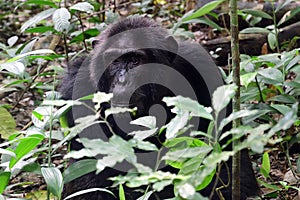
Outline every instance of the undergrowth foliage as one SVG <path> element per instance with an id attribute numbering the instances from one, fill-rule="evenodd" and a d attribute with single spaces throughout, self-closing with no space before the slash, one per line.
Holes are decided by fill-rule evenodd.
<path id="1" fill-rule="evenodd" d="M 57 84 L 56 76 L 64 70 L 56 64 L 65 59 L 69 60 L 73 54 L 68 50 L 72 44 L 81 44 L 87 51 L 94 38 L 109 24 L 116 20 L 118 16 L 111 11 L 105 11 L 105 21 L 99 21 L 100 3 L 82 2 L 65 7 L 61 2 L 44 0 L 40 1 L 31 0 L 18 4 L 16 10 L 32 4 L 44 9 L 22 24 L 20 30 L 21 34 L 31 34 L 29 40 L 21 43 L 19 36 L 13 36 L 8 39 L 6 44 L 0 43 L 1 55 L 0 72 L 5 78 L 0 87 L 1 94 L 10 94 L 17 91 L 22 93 L 16 103 L 0 105 L 0 129 L 1 137 L 6 140 L 0 144 L 0 199 L 13 196 L 10 190 L 16 186 L 9 182 L 23 172 L 42 175 L 47 185 L 48 194 L 41 197 L 50 199 L 50 195 L 60 199 L 64 184 L 92 171 L 99 173 L 106 167 L 113 167 L 118 163 L 125 161 L 132 165 L 132 170 L 125 175 L 111 178 L 119 189 L 119 199 L 126 199 L 123 188 L 123 184 L 129 187 L 150 186 L 141 199 L 147 200 L 154 191 L 160 191 L 169 185 L 173 185 L 176 199 L 206 199 L 196 192 L 206 187 L 211 181 L 221 163 L 227 160 L 238 151 L 248 148 L 258 155 L 262 155 L 262 164 L 259 172 L 266 178 L 270 178 L 269 144 L 278 144 L 289 147 L 300 142 L 299 131 L 300 62 L 299 49 L 258 56 L 241 55 L 241 94 L 242 110 L 234 113 L 219 122 L 218 115 L 230 102 L 237 87 L 232 84 L 232 76 L 223 74 L 228 85 L 219 88 L 213 93 L 212 108 L 205 107 L 190 99 L 180 96 L 164 99 L 167 105 L 174 107 L 172 111 L 176 116 L 167 124 L 162 127 L 157 126 L 155 117 L 148 116 L 134 120 L 130 124 L 142 126 L 143 130 L 130 133 L 133 137 L 127 141 L 115 134 L 107 141 L 83 138 L 77 139 L 86 147 L 77 152 L 73 151 L 64 156 L 65 159 L 86 157 L 68 167 L 53 164 L 53 158 L 60 155 L 59 150 L 84 129 L 92 124 L 107 123 L 106 119 L 108 115 L 126 112 L 135 112 L 135 110 L 122 108 L 111 108 L 106 111 L 104 117 L 99 117 L 99 108 L 103 102 L 110 102 L 112 94 L 98 93 L 76 100 L 60 100 L 60 95 L 55 88 Z M 9 111 L 16 108 L 25 93 L 33 90 L 44 96 L 44 101 L 32 111 L 32 124 L 21 131 L 16 131 L 16 123 Z M 209 24 L 221 31 L 222 28 L 203 17 L 224 1 L 214 1 L 203 8 L 184 15 L 173 27 L 173 32 L 179 35 L 189 36 L 189 32 L 180 27 L 193 22 Z M 79 119 L 74 127 L 67 127 L 64 114 L 74 105 L 82 105 L 84 99 L 92 99 L 96 106 L 91 108 L 96 114 Z M 159 167 L 152 169 L 138 161 L 134 149 L 158 152 L 157 165 L 168 164 L 180 170 L 177 174 L 161 171 Z M 289 189 L 300 190 L 296 186 L 283 181 L 278 185 L 260 179 L 260 184 L 264 187 L 271 188 L 273 196 Z M 160 134 L 166 131 L 166 140 L 163 145 L 168 151 L 162 156 L 156 146 L 145 139 L 154 134 Z M 200 117 L 211 120 L 207 132 L 194 131 L 190 123 L 191 119 Z M 269 43 L 272 48 L 278 47 L 277 35 L 278 27 L 271 29 L 265 29 L 269 35 Z M 222 129 L 236 118 L 242 118 L 243 125 L 220 135 Z M 113 194 L 106 188 L 93 188 L 73 194 L 69 198 L 80 194 L 99 190 Z M 138 4 L 138 14 L 151 9 L 149 3 Z M 224 150 L 235 139 L 243 139 L 232 151 Z M 83 23 L 87 16 L 95 28 L 85 28 Z M 54 51 L 61 42 L 65 53 Z M 46 46 L 38 41 L 50 37 L 50 41 Z M 54 81 L 45 83 L 40 80 L 50 76 Z M 294 174 L 300 171 L 300 164 L 296 170 L 289 164 Z M 227 136 L 233 136 L 231 141 L 223 143 Z M 248 12 L 269 19 L 271 16 Z M 33 68 L 34 73 L 29 72 L 27 68 Z M 289 160 L 288 151 L 284 152 Z M 35 49 L 37 45 L 44 48 Z M 252 32 L 258 29 L 247 29 Z M 19 183 L 26 185 L 32 183 Z M 96 158 L 101 153 L 101 158 Z M 38 157 L 43 157 L 42 162 Z"/>

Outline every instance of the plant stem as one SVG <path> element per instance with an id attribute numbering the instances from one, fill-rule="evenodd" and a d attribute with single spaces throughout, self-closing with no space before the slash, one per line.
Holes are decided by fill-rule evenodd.
<path id="1" fill-rule="evenodd" d="M 231 43 L 232 61 L 233 77 L 233 81 L 237 86 L 237 90 L 235 95 L 233 99 L 233 111 L 236 112 L 240 110 L 240 75 L 239 44 L 239 40 L 238 33 L 239 35 L 238 26 L 237 4 L 237 0 L 230 0 L 230 13 L 231 35 Z M 232 200 L 240 200 L 240 152 L 238 152 L 233 156 L 232 163 Z M 241 122 L 240 118 L 239 118 L 233 121 L 233 128 L 235 128 L 239 127 Z M 239 140 L 233 140 L 233 149 L 234 151 L 235 147 L 239 142 Z"/>

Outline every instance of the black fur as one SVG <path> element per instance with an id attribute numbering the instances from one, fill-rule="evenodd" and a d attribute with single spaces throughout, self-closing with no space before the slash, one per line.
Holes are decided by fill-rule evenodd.
<path id="1" fill-rule="evenodd" d="M 167 31 L 148 18 L 135 17 L 131 17 L 113 25 L 100 35 L 94 50 L 90 56 L 90 61 L 86 64 L 82 64 L 86 57 L 81 58 L 69 66 L 67 75 L 63 79 L 60 89 L 64 99 L 72 99 L 73 88 L 77 72 L 82 67 L 87 68 L 90 74 L 92 85 L 94 85 L 94 91 L 98 91 L 118 93 L 117 89 L 119 72 L 114 73 L 114 77 L 112 71 L 116 68 L 123 67 L 123 62 L 110 64 L 101 77 L 97 77 L 97 71 L 99 67 L 99 60 L 104 51 L 108 49 L 110 44 L 106 43 L 109 38 L 125 31 L 140 28 L 151 28 L 147 34 L 151 41 L 156 43 L 161 46 L 161 50 L 153 49 L 144 49 L 142 50 L 147 56 L 140 61 L 143 63 L 159 63 L 171 66 L 186 78 L 193 87 L 198 100 L 202 105 L 211 106 L 211 101 L 206 84 L 201 75 L 182 57 L 168 51 L 169 48 L 174 49 L 182 55 L 188 55 L 200 63 L 207 58 L 208 66 L 202 66 L 207 68 L 215 66 L 205 51 L 201 49 L 202 55 L 194 55 L 196 46 L 189 42 L 166 42 L 166 40 L 172 40 Z M 78 191 L 89 188 L 100 188 L 109 187 L 112 183 L 106 179 L 121 173 L 114 169 L 107 168 L 97 176 L 95 173 L 89 173 L 65 185 L 64 192 L 64 197 Z M 150 106 L 159 102 L 165 96 L 173 96 L 173 93 L 164 88 L 161 88 L 154 84 L 151 84 L 138 90 L 131 100 L 133 102 L 132 107 L 138 107 L 138 117 L 147 115 Z M 246 150 L 242 151 L 241 174 L 241 192 L 242 200 L 258 194 L 258 186 L 254 175 L 248 153 Z M 72 198 L 78 200 L 82 199 L 91 200 L 112 200 L 116 198 L 104 192 L 94 192 Z M 173 189 L 168 187 L 163 191 L 151 196 L 150 200 L 160 199 L 164 199 L 173 197 Z M 136 200 L 142 194 L 129 188 L 125 188 L 126 196 L 126 200 Z M 167 77 L 161 71 L 154 74 L 150 74 L 146 71 L 138 76 L 152 76 L 158 80 Z M 128 136 L 112 121 L 110 121 L 115 132 L 125 138 Z M 220 176 L 225 184 L 228 180 L 228 174 L 226 168 L 223 166 Z M 226 199 L 231 199 L 231 187 L 220 190 Z M 199 129 L 205 131 L 207 127 L 207 121 L 201 120 L 199 123 Z M 81 144 L 72 141 L 71 149 L 78 149 L 82 148 Z M 200 192 L 207 197 L 211 193 L 211 186 Z M 163 138 L 156 138 L 150 142 L 153 142 L 158 146 Z M 107 127 L 102 127 L 107 136 L 111 135 Z M 115 188 L 108 188 L 118 196 L 118 190 Z M 119 59 L 131 59 L 130 54 L 123 56 Z M 72 116 L 69 116 L 70 125 L 74 125 Z M 170 166 L 163 170 L 175 171 Z M 168 112 L 168 120 L 174 116 Z M 231 168 L 231 161 L 227 161 L 228 167 Z M 134 84 L 136 77 L 130 80 Z M 218 199 L 217 195 L 214 195 L 213 199 Z M 123 38 L 124 41 L 131 38 Z M 120 46 L 120 50 L 125 49 Z"/>

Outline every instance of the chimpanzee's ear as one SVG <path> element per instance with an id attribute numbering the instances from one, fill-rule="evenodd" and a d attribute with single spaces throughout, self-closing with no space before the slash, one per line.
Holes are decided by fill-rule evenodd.
<path id="1" fill-rule="evenodd" d="M 95 48 L 100 42 L 100 40 L 98 39 L 96 39 L 92 41 L 92 48 L 95 49 Z"/>
<path id="2" fill-rule="evenodd" d="M 174 60 L 178 52 L 178 44 L 176 40 L 175 40 L 173 36 L 168 36 L 165 38 L 166 44 L 167 47 L 166 47 L 169 52 L 171 60 L 172 61 Z"/>

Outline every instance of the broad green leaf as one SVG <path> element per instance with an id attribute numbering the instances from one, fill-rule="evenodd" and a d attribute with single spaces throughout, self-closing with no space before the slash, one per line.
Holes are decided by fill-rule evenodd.
<path id="1" fill-rule="evenodd" d="M 212 103 L 214 109 L 216 113 L 220 113 L 222 109 L 224 109 L 229 103 L 235 94 L 235 91 L 237 87 L 233 84 L 229 85 L 227 85 L 221 86 L 216 89 L 213 94 Z"/>
<path id="2" fill-rule="evenodd" d="M 179 95 L 180 96 L 172 97 L 165 97 L 164 96 L 163 101 L 166 102 L 167 106 L 174 106 L 178 108 L 183 111 L 186 111 L 191 112 L 191 116 L 195 116 L 200 117 L 211 120 L 213 120 L 213 118 L 211 114 L 209 113 L 212 111 L 211 108 L 207 108 L 201 105 L 196 101 L 186 97 L 183 97 Z"/>
<path id="3" fill-rule="evenodd" d="M 171 151 L 167 152 L 166 155 L 161 158 L 164 160 L 166 160 L 180 162 L 185 161 L 187 158 L 200 157 L 204 158 L 212 149 L 212 147 L 208 146 L 202 146 L 200 147 L 195 147 L 183 149 Z"/>
<path id="4" fill-rule="evenodd" d="M 15 132 L 16 124 L 16 123 L 14 119 L 11 115 L 4 107 L 0 107 L 0 122 L 1 120 L 0 127 L 0 134 L 3 138 L 8 139 L 8 137 L 14 133 Z"/>
<path id="5" fill-rule="evenodd" d="M 190 199 L 196 192 L 195 188 L 193 187 L 194 186 L 188 183 L 184 183 L 184 184 L 177 186 L 177 190 L 180 196 L 185 199 Z"/>
<path id="6" fill-rule="evenodd" d="M 60 199 L 63 188 L 63 178 L 61 172 L 56 168 L 52 167 L 50 168 L 41 168 L 41 171 L 47 185 L 47 187 L 51 193 Z"/>
<path id="7" fill-rule="evenodd" d="M 134 139 L 131 139 L 129 142 L 131 145 L 132 146 L 137 148 L 141 150 L 150 151 L 156 151 L 158 150 L 155 144 L 150 143 L 152 142 L 138 140 Z"/>
<path id="8" fill-rule="evenodd" d="M 212 1 L 206 4 L 200 8 L 192 14 L 181 19 L 182 22 L 186 21 L 196 18 L 200 17 L 208 13 L 214 9 L 220 4 L 224 2 L 224 0 L 214 0 L 216 1 Z"/>
<path id="9" fill-rule="evenodd" d="M 55 8 L 50 8 L 50 9 L 42 11 L 42 12 L 35 15 L 23 24 L 20 30 L 21 30 L 21 34 L 23 32 L 30 27 L 34 26 L 35 25 L 41 21 L 51 16 L 56 10 Z"/>
<path id="10" fill-rule="evenodd" d="M 122 200 L 126 200 L 125 195 L 124 189 L 122 185 L 123 184 L 119 184 L 119 199 Z"/>
<path id="11" fill-rule="evenodd" d="M 255 34 L 256 33 L 270 33 L 270 32 L 269 30 L 265 28 L 255 27 L 249 27 L 251 28 L 246 28 L 240 31 L 240 33 L 248 34 L 251 33 Z"/>
<path id="12" fill-rule="evenodd" d="M 269 178 L 267 177 L 271 177 L 269 176 L 270 170 L 270 163 L 269 154 L 266 152 L 263 154 L 262 165 L 260 169 L 260 173 L 262 173 L 264 177 Z"/>
<path id="13" fill-rule="evenodd" d="M 16 62 L 8 62 L 0 64 L 0 71 L 2 71 L 4 69 L 11 73 L 15 74 L 13 75 L 21 76 L 23 75 L 25 71 L 25 67 L 23 63 L 18 61 L 14 61 Z"/>
<path id="14" fill-rule="evenodd" d="M 93 12 L 94 10 L 93 4 L 92 6 L 90 3 L 86 2 L 80 2 L 78 3 L 77 3 L 69 8 L 71 9 L 69 10 L 75 10 L 84 12 L 89 13 Z"/>
<path id="15" fill-rule="evenodd" d="M 152 116 L 144 116 L 146 117 L 141 117 L 137 119 L 130 122 L 130 124 L 132 124 L 140 126 L 146 127 L 150 129 L 155 129 L 156 127 L 156 118 Z"/>
<path id="16" fill-rule="evenodd" d="M 100 104 L 106 102 L 108 102 L 113 98 L 113 94 L 111 93 L 98 92 L 94 94 L 93 97 L 92 101 L 95 103 L 96 103 L 95 108 L 97 111 L 100 107 Z"/>
<path id="17" fill-rule="evenodd" d="M 16 158 L 12 157 L 10 161 L 9 166 L 11 168 L 24 156 L 36 147 L 44 138 L 44 136 L 40 134 L 33 134 L 26 137 L 21 139 L 21 140 L 17 146 L 15 150 Z"/>
<path id="18" fill-rule="evenodd" d="M 77 161 L 76 162 L 71 164 L 64 172 L 64 184 L 65 184 L 81 176 L 94 171 L 95 173 L 96 169 L 96 166 L 97 160 L 93 159 L 85 159 Z"/>
<path id="19" fill-rule="evenodd" d="M 267 37 L 268 41 L 268 43 L 271 49 L 274 50 L 277 46 L 277 39 L 275 34 L 273 30 L 272 32 L 269 33 Z"/>
<path id="20" fill-rule="evenodd" d="M 17 40 L 18 40 L 18 36 L 14 36 L 10 37 L 7 41 L 8 45 L 11 47 L 16 44 Z"/>
<path id="21" fill-rule="evenodd" d="M 58 8 L 53 14 L 52 20 L 53 20 L 55 30 L 59 31 L 57 32 L 67 33 L 69 31 L 70 27 L 70 23 L 69 21 L 71 17 L 71 15 L 67 9 L 65 8 Z"/>
<path id="22" fill-rule="evenodd" d="M 79 34 L 73 38 L 72 39 L 70 42 L 71 43 L 77 42 L 81 41 L 80 42 L 84 40 L 84 39 L 88 39 L 92 37 L 95 37 L 100 34 L 99 30 L 94 28 L 95 29 L 89 29 L 85 31 L 84 32 Z"/>
<path id="23" fill-rule="evenodd" d="M 284 77 L 281 71 L 277 69 L 273 68 L 268 68 L 264 69 L 260 70 L 259 69 L 258 74 L 264 77 L 269 79 L 274 80 L 279 83 L 282 83 L 284 79 Z"/>
<path id="24" fill-rule="evenodd" d="M 267 13 L 263 11 L 259 10 L 250 9 L 246 9 L 241 11 L 248 14 L 251 14 L 252 16 L 259 17 L 267 19 L 271 19 L 271 20 L 274 18 Z"/>
<path id="25" fill-rule="evenodd" d="M 245 117 L 250 116 L 257 116 L 257 115 L 259 112 L 259 110 L 241 110 L 239 111 L 231 113 L 228 117 L 227 117 L 221 121 L 219 126 L 218 128 L 220 132 L 228 123 L 229 123 L 236 119 Z"/>
<path id="26" fill-rule="evenodd" d="M 11 173 L 9 172 L 0 172 L 0 194 L 2 194 L 4 190 L 5 190 L 7 185 L 9 182 Z"/>
<path id="27" fill-rule="evenodd" d="M 134 131 L 130 133 L 129 134 L 129 135 L 133 135 L 134 137 L 134 139 L 141 140 L 143 140 L 149 137 L 154 135 L 157 132 L 158 128 L 155 128 L 153 129 L 141 131 Z"/>
<path id="28" fill-rule="evenodd" d="M 164 126 L 166 129 L 166 137 L 167 139 L 174 138 L 179 131 L 187 125 L 189 118 L 189 113 L 186 111 L 182 111 L 176 115 L 168 124 Z"/>
<path id="29" fill-rule="evenodd" d="M 250 83 L 254 81 L 257 74 L 257 72 L 251 72 L 253 73 L 248 73 L 241 75 L 241 85 L 243 85 L 247 88 Z"/>

